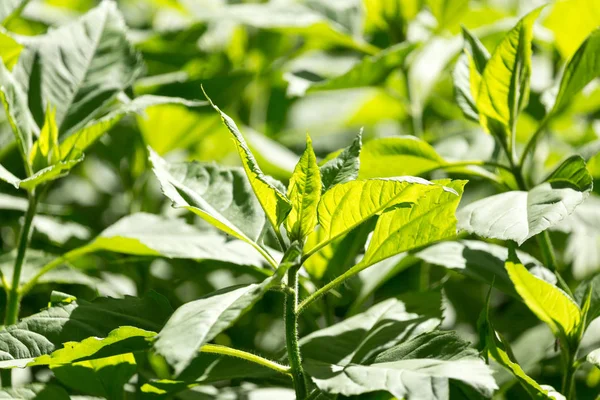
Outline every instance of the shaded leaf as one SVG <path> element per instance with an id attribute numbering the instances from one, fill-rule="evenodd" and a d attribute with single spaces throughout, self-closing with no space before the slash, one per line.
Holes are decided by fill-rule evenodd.
<path id="1" fill-rule="evenodd" d="M 357 179 L 359 174 L 360 162 L 360 156 L 362 145 L 362 128 L 361 130 L 350 146 L 343 149 L 336 157 L 329 160 L 320 167 L 320 172 L 323 188 L 323 192 L 325 192 L 335 185 L 348 182 Z"/>
<path id="2" fill-rule="evenodd" d="M 14 388 L 6 388 L 0 389 L 0 399 L 15 400 L 67 400 L 71 398 L 67 392 L 62 387 L 55 385 L 50 385 L 39 383 L 34 383 L 22 387 Z"/>
<path id="3" fill-rule="evenodd" d="M 582 157 L 578 155 L 573 155 L 564 161 L 552 172 L 548 175 L 544 181 L 549 183 L 570 186 L 582 192 L 591 191 L 593 184 L 593 179 L 586 167 L 586 163 Z"/>

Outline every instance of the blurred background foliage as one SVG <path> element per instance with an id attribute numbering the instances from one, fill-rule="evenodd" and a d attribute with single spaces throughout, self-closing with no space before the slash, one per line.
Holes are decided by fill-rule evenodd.
<path id="1" fill-rule="evenodd" d="M 462 204 L 496 193 L 497 188 L 473 171 L 430 172 L 444 160 L 489 160 L 498 152 L 492 137 L 484 133 L 479 125 L 464 118 L 455 100 L 452 73 L 463 46 L 461 25 L 473 32 L 491 52 L 520 15 L 547 2 L 535 0 L 275 0 L 268 2 L 245 2 L 217 0 L 121 0 L 117 2 L 130 28 L 130 39 L 143 56 L 146 70 L 128 95 L 155 94 L 203 100 L 201 84 L 215 103 L 237 120 L 264 172 L 286 182 L 304 146 L 305 134 L 310 132 L 317 155 L 323 158 L 347 144 L 364 128 L 361 176 L 418 175 L 433 179 L 449 175 L 470 179 Z M 170 160 L 190 159 L 233 164 L 239 163 L 231 137 L 213 109 L 170 104 L 151 107 L 138 116 L 125 118 L 89 150 L 84 162 L 48 191 L 36 220 L 32 248 L 58 254 L 82 244 L 125 215 L 139 211 L 182 216 L 202 227 L 204 223 L 169 207 L 149 169 L 145 149 L 148 145 Z M 45 307 L 50 289 L 57 289 L 85 298 L 103 295 L 143 294 L 152 288 L 168 297 L 174 307 L 220 288 L 257 279 L 254 269 L 209 262 L 157 259 L 104 253 L 77 260 L 79 269 L 54 277 L 24 300 L 22 316 Z M 444 303 L 445 327 L 456 329 L 469 339 L 477 343 L 476 320 L 484 305 L 487 285 L 404 254 L 362 273 L 329 299 L 333 312 L 330 322 L 383 298 L 419 291 L 416 302 Z M 544 116 L 544 100 L 553 87 L 563 65 L 600 21 L 600 3 L 596 0 L 567 0 L 546 6 L 535 28 L 530 103 L 518 121 L 517 138 L 519 145 L 525 144 Z M 600 180 L 600 86 L 597 78 L 552 121 L 526 172 L 532 177 L 541 177 L 573 151 L 585 155 L 592 176 Z M 494 298 L 493 318 L 497 329 L 513 342 L 513 349 L 527 372 L 537 379 L 560 386 L 552 335 L 519 301 L 500 294 Z M 552 233 L 567 279 L 573 282 L 600 272 L 600 192 L 597 184 L 593 195 Z M 271 292 L 233 328 L 215 342 L 276 355 L 284 341 L 280 300 Z M 74 18 L 97 5 L 95 0 L 30 0 L 19 17 L 7 17 L 5 30 L 24 36 L 39 35 Z M 14 248 L 26 200 L 7 183 L 0 185 L 0 252 Z M 410 135 L 428 143 L 417 157 L 394 157 L 394 146 L 369 145 L 375 138 L 392 138 Z M 17 175 L 21 164 L 8 122 L 0 115 L 0 162 Z M 600 388 L 600 370 L 586 369 L 577 389 L 578 398 L 593 398 Z M 316 279 L 326 283 L 334 275 L 328 266 L 345 267 L 342 253 L 334 264 L 314 258 L 307 267 Z M 499 370 L 498 379 L 506 399 L 528 398 L 510 375 Z M 307 312 L 301 324 L 306 333 L 326 323 Z M 6 63 L 20 51 L 2 38 L 0 52 Z M 600 327 L 585 341 L 590 348 L 600 343 Z M 539 249 L 528 241 L 522 249 L 539 258 Z M 0 269 L 10 268 L 0 258 Z"/>

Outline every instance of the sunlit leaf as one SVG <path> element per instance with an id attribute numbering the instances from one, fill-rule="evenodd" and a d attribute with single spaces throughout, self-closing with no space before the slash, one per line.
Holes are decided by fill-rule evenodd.
<path id="1" fill-rule="evenodd" d="M 20 54 L 24 47 L 13 38 L 6 33 L 0 31 L 0 56 L 4 64 L 8 70 L 12 70 L 18 59 Z M 1 15 L 2 11 L 0 9 L 0 19 L 2 19 Z"/>
<path id="2" fill-rule="evenodd" d="M 28 0 L 3 0 L 0 4 L 0 24 L 4 24 L 11 17 L 17 13 L 19 13 L 24 6 L 28 3 Z"/>
<path id="3" fill-rule="evenodd" d="M 595 0 L 564 0 L 552 3 L 552 8 L 549 14 L 544 21 L 544 25 L 550 29 L 553 33 L 557 48 L 564 59 L 569 59 L 577 50 L 588 35 L 598 27 L 598 21 L 600 18 L 600 8 Z"/>

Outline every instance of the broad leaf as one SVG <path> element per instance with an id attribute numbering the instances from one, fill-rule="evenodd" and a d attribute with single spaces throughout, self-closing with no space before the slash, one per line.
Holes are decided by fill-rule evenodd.
<path id="1" fill-rule="evenodd" d="M 306 149 L 299 161 L 290 180 L 288 191 L 288 196 L 292 205 L 292 208 L 286 220 L 286 229 L 292 240 L 302 240 L 313 232 L 317 222 L 317 208 L 321 195 L 322 185 L 320 173 L 313 148 L 311 139 L 307 135 Z"/>
<path id="2" fill-rule="evenodd" d="M 456 234 L 456 221 L 455 212 L 462 195 L 463 189 L 467 181 L 452 181 L 443 183 L 445 187 L 438 187 L 410 207 L 398 206 L 385 211 L 379 218 L 364 257 L 359 264 L 363 268 L 374 264 L 399 253 L 427 245 L 442 240 L 453 238 Z"/>
<path id="3" fill-rule="evenodd" d="M 546 177 L 545 181 L 557 186 L 562 185 L 573 188 L 582 192 L 587 192 L 591 190 L 593 185 L 593 179 L 586 167 L 586 163 L 582 157 L 578 155 L 573 155 L 564 161 L 552 172 Z"/>
<path id="4" fill-rule="evenodd" d="M 205 297 L 185 304 L 176 310 L 165 326 L 159 333 L 154 344 L 154 348 L 158 354 L 162 355 L 174 369 L 176 377 L 181 374 L 198 354 L 201 347 L 212 340 L 220 333 L 231 326 L 238 318 L 255 304 L 271 286 L 274 280 L 269 278 L 259 284 L 254 284 L 238 287 L 231 287 L 212 293 Z"/>
<path id="5" fill-rule="evenodd" d="M 528 191 L 513 191 L 495 195 L 473 202 L 458 211 L 457 216 L 459 221 L 458 228 L 482 237 L 506 240 L 514 240 L 520 245 L 528 239 L 558 223 L 574 211 L 576 207 L 584 201 L 588 193 L 569 188 L 559 187 L 550 183 L 543 183 Z"/>
<path id="6" fill-rule="evenodd" d="M 257 242 L 263 230 L 265 223 L 265 215 L 242 168 L 221 167 L 214 164 L 197 162 L 169 164 L 150 149 L 150 159 L 153 166 L 153 170 L 161 185 L 163 193 L 173 202 L 173 207 L 185 208 L 198 215 L 219 229 L 250 244 L 269 259 L 268 255 Z"/>
<path id="7" fill-rule="evenodd" d="M 566 65 L 560 84 L 552 110 L 552 112 L 558 112 L 563 108 L 568 105 L 575 95 L 581 91 L 587 84 L 600 75 L 600 29 L 595 29 L 586 39 Z"/>
<path id="8" fill-rule="evenodd" d="M 415 46 L 411 44 L 402 43 L 386 49 L 373 56 L 366 57 L 342 75 L 320 82 L 315 83 L 310 86 L 308 91 L 333 90 L 370 86 L 375 86 L 383 83 L 390 73 L 397 69 L 402 67 L 406 58 L 411 52 Z"/>
<path id="9" fill-rule="evenodd" d="M 323 240 L 307 252 L 311 253 L 327 243 L 348 232 L 371 217 L 382 212 L 386 209 L 401 203 L 412 203 L 416 202 L 427 193 L 438 186 L 421 178 L 411 177 L 399 177 L 387 179 L 374 179 L 348 182 L 334 186 L 322 196 L 318 206 L 318 220 L 323 230 Z"/>
<path id="10" fill-rule="evenodd" d="M 0 389 L 0 399 L 15 400 L 67 400 L 72 399 L 64 388 L 60 386 L 50 384 L 34 383 L 22 387 L 12 388 L 6 388 Z"/>
<path id="11" fill-rule="evenodd" d="M 502 41 L 496 48 L 484 69 L 477 99 L 477 107 L 481 116 L 498 121 L 510 129 L 515 124 L 519 112 L 527 103 L 529 88 L 529 79 L 531 72 L 531 45 L 533 34 L 533 25 L 541 10 L 538 8 L 523 17 L 506 35 Z"/>
<path id="12" fill-rule="evenodd" d="M 78 130 L 95 117 L 104 106 L 130 85 L 141 70 L 141 59 L 126 37 L 126 28 L 123 18 L 112 1 L 104 1 L 100 5 L 76 20 L 51 31 L 41 38 L 30 41 L 22 53 L 13 73 L 23 89 L 29 96 L 28 101 L 35 119 L 41 125 L 45 103 L 56 107 L 56 121 L 61 138 L 67 137 Z"/>
<path id="13" fill-rule="evenodd" d="M 360 156 L 362 145 L 362 128 L 361 130 L 350 146 L 343 149 L 336 157 L 329 160 L 320 167 L 320 172 L 323 188 L 323 192 L 325 192 L 335 185 L 348 182 L 357 179 L 359 174 L 360 162 Z"/>
<path id="14" fill-rule="evenodd" d="M 453 30 L 453 29 L 459 22 L 468 9 L 469 3 L 467 0 L 427 0 L 426 2 L 437 21 L 438 25 L 437 27 L 438 31 L 445 29 Z"/>
<path id="15" fill-rule="evenodd" d="M 581 311 L 575 301 L 557 287 L 538 278 L 533 275 L 518 261 L 512 261 L 509 259 L 506 263 L 506 268 L 510 277 L 514 284 L 516 290 L 530 310 L 541 320 L 548 325 L 556 336 L 566 341 L 566 345 L 578 335 L 580 326 L 582 320 Z"/>
<path id="16" fill-rule="evenodd" d="M 429 263 L 450 269 L 490 285 L 493 283 L 495 287 L 507 293 L 517 297 L 517 294 L 505 268 L 505 261 L 508 257 L 509 252 L 507 248 L 494 244 L 471 240 L 462 240 L 458 241 L 447 241 L 432 245 L 414 254 L 417 257 Z M 518 256 L 528 268 L 541 271 L 548 275 L 549 271 L 541 266 L 540 262 L 526 253 L 518 252 Z"/>
<path id="17" fill-rule="evenodd" d="M 273 228 L 277 230 L 290 211 L 291 207 L 290 201 L 286 197 L 278 188 L 269 181 L 260 168 L 254 156 L 245 141 L 241 133 L 232 119 L 224 113 L 215 105 L 211 101 L 211 105 L 220 115 L 224 123 L 234 137 L 235 142 L 245 171 L 254 192 Z"/>
<path id="18" fill-rule="evenodd" d="M 492 375 L 492 370 L 479 357 L 469 357 L 455 360 L 417 359 L 410 359 L 366 365 L 350 365 L 345 367 L 314 362 L 307 363 L 307 370 L 317 386 L 324 392 L 349 396 L 379 391 L 385 391 L 398 398 L 431 400 L 442 399 L 449 399 L 449 381 L 454 380 L 472 387 L 485 396 L 490 396 L 497 387 Z"/>
<path id="19" fill-rule="evenodd" d="M 441 313 L 440 309 L 433 315 L 420 315 L 408 309 L 405 303 L 396 299 L 389 299 L 372 307 L 368 310 L 347 319 L 335 325 L 315 332 L 301 339 L 300 344 L 302 353 L 305 358 L 321 362 L 343 366 L 355 364 L 362 364 L 372 360 L 379 353 L 401 342 L 423 333 L 434 329 L 441 323 Z"/>
<path id="20" fill-rule="evenodd" d="M 550 396 L 548 391 L 542 387 L 523 370 L 513 355 L 509 345 L 501 335 L 496 332 L 489 317 L 489 304 L 490 296 L 488 295 L 486 306 L 479 319 L 478 324 L 478 328 L 482 342 L 485 346 L 485 352 L 503 367 L 510 371 L 533 399 L 558 399 L 560 397 Z"/>
<path id="21" fill-rule="evenodd" d="M 161 256 L 171 258 L 180 258 L 202 260 L 207 259 L 228 262 L 235 264 L 261 266 L 263 262 L 262 258 L 253 249 L 245 243 L 237 240 L 227 241 L 224 236 L 212 231 L 201 231 L 179 219 L 171 219 L 148 213 L 138 213 L 123 218 L 102 232 L 93 242 L 86 246 L 91 251 L 105 250 L 120 253 L 136 255 Z"/>
<path id="22" fill-rule="evenodd" d="M 166 299 L 154 292 L 150 292 L 145 298 L 126 297 L 122 299 L 99 298 L 92 302 L 81 300 L 68 299 L 56 304 L 41 312 L 25 318 L 15 325 L 8 326 L 0 330 L 0 367 L 23 367 L 36 357 L 51 353 L 58 348 L 65 342 L 82 340 L 91 336 L 106 337 L 113 330 L 121 326 L 128 325 L 151 331 L 159 331 L 172 311 Z"/>
<path id="23" fill-rule="evenodd" d="M 364 145 L 360 156 L 361 166 L 359 174 L 360 178 L 390 177 L 408 175 L 419 175 L 427 171 L 437 168 L 445 163 L 444 159 L 438 154 L 433 147 L 424 141 L 411 136 L 405 136 L 403 137 L 383 138 L 370 141 Z"/>
<path id="24" fill-rule="evenodd" d="M 554 35 L 555 46 L 563 59 L 570 59 L 584 41 L 594 30 L 598 28 L 598 21 L 600 18 L 600 8 L 595 0 L 563 0 L 565 1 L 553 2 L 551 11 L 544 21 L 544 25 L 551 30 Z"/>

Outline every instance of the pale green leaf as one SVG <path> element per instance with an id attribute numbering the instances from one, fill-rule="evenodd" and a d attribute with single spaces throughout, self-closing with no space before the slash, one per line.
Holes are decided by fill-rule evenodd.
<path id="1" fill-rule="evenodd" d="M 178 308 L 157 336 L 154 346 L 155 351 L 164 357 L 170 365 L 174 367 L 176 377 L 180 375 L 190 364 L 197 355 L 201 347 L 230 326 L 259 300 L 269 288 L 273 280 L 269 278 L 260 284 L 252 284 L 244 286 L 227 288 L 210 294 L 198 300 L 189 302 Z"/>
<path id="2" fill-rule="evenodd" d="M 533 275 L 519 262 L 514 262 L 510 260 L 506 262 L 506 268 L 510 277 L 514 284 L 516 290 L 530 310 L 541 320 L 549 326 L 555 335 L 563 340 L 572 340 L 578 333 L 582 318 L 581 311 L 575 301 L 557 287 L 538 278 Z"/>
<path id="3" fill-rule="evenodd" d="M 19 187 L 27 190 L 31 190 L 39 185 L 58 179 L 67 175 L 70 170 L 84 160 L 84 156 L 81 154 L 76 158 L 59 162 L 42 169 L 31 176 L 19 182 Z"/>
<path id="4" fill-rule="evenodd" d="M 269 181 L 260 168 L 254 156 L 245 141 L 241 133 L 233 120 L 209 100 L 213 107 L 220 115 L 224 123 L 232 134 L 234 138 L 242 163 L 244 169 L 251 185 L 269 221 L 275 230 L 277 230 L 290 211 L 291 207 L 290 201 L 286 197 L 280 190 Z"/>
<path id="5" fill-rule="evenodd" d="M 21 11 L 27 4 L 30 0 L 3 0 L 0 4 L 0 24 L 5 24 L 9 18 L 21 12 Z"/>
<path id="6" fill-rule="evenodd" d="M 345 73 L 336 77 L 312 84 L 308 87 L 308 92 L 324 90 L 335 90 L 378 85 L 384 82 L 387 77 L 395 70 L 402 67 L 406 58 L 416 46 L 409 44 L 403 43 L 385 49 L 373 56 L 369 56 L 364 58 Z"/>
<path id="7" fill-rule="evenodd" d="M 250 244 L 270 260 L 270 257 L 261 246 L 257 243 L 265 225 L 265 215 L 242 168 L 234 168 L 220 167 L 215 164 L 194 162 L 186 163 L 169 164 L 150 149 L 150 159 L 153 166 L 153 170 L 161 185 L 163 193 L 172 201 L 174 207 L 187 209 L 198 215 L 219 229 Z M 240 203 L 237 199 L 244 199 Z"/>
<path id="8" fill-rule="evenodd" d="M 481 359 L 477 357 L 468 357 L 456 360 L 418 359 L 410 359 L 366 365 L 350 365 L 345 367 L 317 362 L 307 363 L 306 368 L 316 385 L 324 392 L 334 394 L 341 394 L 345 396 L 361 395 L 367 393 L 379 391 L 385 391 L 398 398 L 428 400 L 445 399 L 449 398 L 449 385 L 451 380 L 460 382 L 472 387 L 485 396 L 490 396 L 497 387 L 493 377 L 491 368 Z"/>
<path id="9" fill-rule="evenodd" d="M 569 104 L 576 94 L 580 92 L 586 85 L 600 75 L 600 29 L 595 29 L 584 41 L 567 64 L 563 73 L 557 95 L 553 107 L 552 112 L 558 112 L 563 108 Z"/>
<path id="10" fill-rule="evenodd" d="M 544 21 L 544 25 L 550 29 L 554 35 L 556 46 L 563 59 L 569 59 L 577 50 L 588 35 L 598 28 L 598 22 L 600 19 L 600 7 L 597 1 L 593 0 L 561 0 L 553 3 L 551 11 Z"/>
<path id="11" fill-rule="evenodd" d="M 372 307 L 368 310 L 329 327 L 314 332 L 300 340 L 300 344 L 303 356 L 308 359 L 341 366 L 366 363 L 373 360 L 376 355 L 393 346 L 416 336 L 424 332 L 428 332 L 436 328 L 441 322 L 441 312 L 439 307 L 433 315 L 419 315 L 402 301 L 395 299 L 388 299 Z"/>
<path id="12" fill-rule="evenodd" d="M 124 20 L 114 1 L 104 1 L 98 6 L 74 21 L 53 30 L 42 37 L 28 42 L 13 72 L 24 92 L 28 94 L 28 103 L 33 106 L 31 110 L 38 124 L 42 124 L 44 103 L 56 107 L 56 121 L 61 140 L 80 129 L 97 116 L 102 109 L 121 92 L 131 85 L 141 70 L 142 65 L 140 57 L 126 37 L 127 31 Z M 35 74 L 39 74 L 40 78 L 35 79 Z"/>
<path id="13" fill-rule="evenodd" d="M 531 73 L 531 45 L 533 34 L 533 25 L 541 10 L 540 7 L 523 17 L 507 34 L 495 50 L 484 69 L 477 99 L 477 107 L 481 116 L 498 121 L 510 129 L 515 123 L 519 112 L 527 103 L 529 88 L 529 80 Z"/>
<path id="14" fill-rule="evenodd" d="M 101 250 L 134 255 L 155 256 L 201 260 L 217 260 L 242 265 L 251 265 L 260 267 L 264 262 L 262 258 L 253 248 L 244 242 L 237 240 L 227 240 L 224 236 L 212 231 L 202 231 L 180 219 L 172 219 L 148 213 L 137 213 L 123 218 L 102 232 L 93 242 L 86 246 L 91 251 Z"/>
<path id="15" fill-rule="evenodd" d="M 459 221 L 458 228 L 482 237 L 504 240 L 513 240 L 520 244 L 539 233 L 557 224 L 574 211 L 576 207 L 584 201 L 588 193 L 562 187 L 558 188 L 549 183 L 543 183 L 528 191 L 513 191 L 495 195 L 473 202 L 458 211 L 457 216 Z"/>
<path id="16" fill-rule="evenodd" d="M 426 3 L 429 7 L 432 13 L 436 19 L 438 24 L 437 29 L 440 31 L 445 29 L 453 31 L 461 20 L 464 14 L 468 11 L 469 5 L 469 0 L 427 0 Z"/>
<path id="17" fill-rule="evenodd" d="M 72 399 L 64 388 L 57 385 L 51 385 L 40 383 L 34 383 L 22 387 L 12 388 L 6 388 L 0 389 L 0 399 L 13 400 L 67 400 Z"/>
<path id="18" fill-rule="evenodd" d="M 307 136 L 306 148 L 298 163 L 290 180 L 288 190 L 288 194 L 292 207 L 285 221 L 287 231 L 292 240 L 301 240 L 305 238 L 314 231 L 317 221 L 317 208 L 321 197 L 322 185 L 320 172 L 312 146 L 312 142 L 309 136 Z"/>
<path id="19" fill-rule="evenodd" d="M 92 302 L 70 298 L 52 306 L 38 313 L 23 319 L 15 325 L 4 327 L 0 332 L 0 367 L 22 367 L 29 363 L 33 358 L 52 353 L 64 343 L 70 341 L 82 340 L 91 336 L 105 337 L 113 330 L 121 326 L 129 325 L 147 330 L 156 331 L 160 330 L 171 313 L 172 309 L 165 298 L 153 291 L 143 298 L 127 297 L 121 299 L 99 298 Z"/>
<path id="20" fill-rule="evenodd" d="M 345 148 L 335 157 L 324 163 L 320 168 L 320 174 L 324 192 L 325 192 L 335 185 L 348 182 L 357 179 L 359 173 L 360 163 L 360 156 L 362 145 L 362 128 L 361 130 L 350 146 Z"/>
<path id="21" fill-rule="evenodd" d="M 45 120 L 38 139 L 34 144 L 29 154 L 29 162 L 34 172 L 62 161 L 58 139 L 58 129 L 55 118 L 55 111 L 49 107 L 48 107 L 45 114 Z"/>
<path id="22" fill-rule="evenodd" d="M 10 172 L 5 167 L 0 164 L 0 180 L 4 181 L 12 185 L 16 188 L 19 188 L 19 185 L 21 180 Z"/>
<path id="23" fill-rule="evenodd" d="M 444 187 L 437 186 L 435 191 L 431 191 L 413 205 L 405 206 L 401 204 L 384 212 L 379 218 L 364 257 L 359 265 L 364 268 L 397 254 L 442 240 L 453 238 L 456 234 L 456 221 L 455 212 L 462 195 L 463 189 L 467 181 L 443 182 Z"/>
<path id="24" fill-rule="evenodd" d="M 586 317 L 586 324 L 589 325 L 594 320 L 600 316 L 600 275 L 596 275 L 585 280 L 577 287 L 574 296 L 580 307 L 583 310 L 586 297 L 590 292 L 590 302 Z"/>
<path id="25" fill-rule="evenodd" d="M 359 174 L 359 178 L 369 178 L 388 177 L 410 175 L 419 175 L 425 172 L 436 168 L 446 163 L 441 156 L 437 154 L 434 148 L 426 142 L 412 136 L 404 136 L 376 139 L 368 142 L 364 145 L 360 155 L 361 167 Z"/>
<path id="26" fill-rule="evenodd" d="M 427 193 L 438 186 L 424 179 L 413 177 L 399 177 L 395 178 L 353 181 L 337 185 L 322 195 L 318 208 L 318 218 L 323 234 L 323 240 L 307 252 L 312 253 L 326 244 L 348 232 L 371 217 L 380 213 L 386 209 L 401 203 L 412 203 L 416 202 Z"/>

